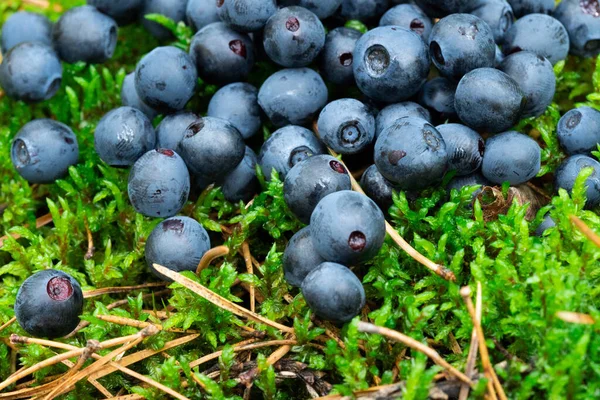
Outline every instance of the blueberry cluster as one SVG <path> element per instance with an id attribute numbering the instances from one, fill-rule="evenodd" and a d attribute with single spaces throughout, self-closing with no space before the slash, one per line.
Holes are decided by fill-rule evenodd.
<path id="1" fill-rule="evenodd" d="M 600 54 L 600 7 L 597 1 L 563 0 L 555 9 L 553 0 L 418 0 L 412 2 L 379 0 L 88 0 L 88 5 L 67 10 L 54 25 L 43 16 L 24 12 L 15 13 L 3 26 L 1 44 L 4 58 L 0 68 L 0 84 L 8 96 L 31 102 L 50 99 L 61 86 L 62 62 L 102 63 L 114 55 L 118 26 L 140 20 L 150 33 L 163 42 L 173 38 L 171 31 L 144 15 L 157 13 L 190 26 L 195 31 L 188 50 L 165 44 L 144 55 L 122 84 L 122 106 L 106 113 L 95 128 L 94 147 L 102 162 L 115 168 L 129 168 L 128 197 L 136 211 L 146 216 L 165 218 L 149 236 L 145 252 L 150 270 L 155 262 L 179 271 L 194 269 L 211 244 L 207 232 L 196 220 L 177 216 L 192 194 L 216 183 L 230 202 L 249 201 L 258 191 L 257 165 L 269 181 L 275 172 L 284 182 L 284 198 L 293 214 L 307 226 L 291 239 L 283 257 L 286 280 L 301 289 L 309 305 L 320 317 L 342 323 L 358 314 L 366 299 L 360 280 L 345 266 L 357 266 L 372 258 L 381 247 L 385 236 L 385 215 L 392 202 L 392 190 L 416 191 L 439 183 L 450 170 L 456 175 L 449 188 L 475 184 L 495 185 L 527 183 L 540 172 L 542 150 L 535 139 L 511 129 L 523 118 L 541 117 L 553 100 L 556 84 L 553 66 L 571 54 L 588 57 Z M 15 167 L 28 182 L 49 183 L 64 176 L 80 154 L 76 137 L 69 127 L 48 118 L 26 123 L 15 137 L 10 155 Z M 600 164 L 589 156 L 600 141 L 600 112 L 584 107 L 566 112 L 557 127 L 558 139 L 569 156 L 556 172 L 556 187 L 572 190 L 577 174 L 586 167 L 593 168 L 588 180 L 588 206 L 600 206 Z M 205 110 L 193 110 L 189 102 L 196 95 L 198 80 L 220 86 Z M 360 183 L 367 196 L 351 191 L 351 177 L 344 164 L 328 152 L 365 167 Z M 246 82 L 259 62 L 277 68 L 258 87 Z M 341 25 L 351 18 L 376 26 L 365 33 Z M 256 135 L 264 124 L 276 130 L 261 144 Z M 65 290 L 67 278 L 59 277 L 58 291 Z"/>

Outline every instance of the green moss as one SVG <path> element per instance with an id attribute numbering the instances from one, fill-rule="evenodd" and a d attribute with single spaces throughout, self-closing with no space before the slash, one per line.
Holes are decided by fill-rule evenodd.
<path id="1" fill-rule="evenodd" d="M 458 283 L 450 283 L 432 274 L 388 241 L 373 261 L 355 271 L 363 281 L 369 299 L 366 317 L 376 324 L 398 330 L 422 342 L 435 341 L 438 352 L 456 367 L 464 371 L 473 325 L 459 293 L 460 286 L 483 283 L 483 324 L 493 364 L 507 360 L 506 366 L 496 369 L 510 398 L 593 399 L 600 393 L 600 322 L 590 325 L 568 324 L 555 316 L 558 311 L 580 312 L 600 321 L 600 250 L 574 228 L 568 216 L 576 215 L 595 231 L 600 233 L 600 219 L 596 212 L 583 210 L 585 170 L 571 196 L 561 190 L 531 223 L 524 218 L 528 207 L 515 204 L 495 221 L 485 222 L 480 204 L 469 206 L 474 187 L 446 194 L 444 187 L 427 190 L 411 203 L 403 192 L 395 194 L 390 221 L 421 253 L 453 270 Z M 132 71 L 138 59 L 158 44 L 137 25 L 121 29 L 116 57 L 103 66 L 66 65 L 62 87 L 53 100 L 33 105 L 0 98 L 0 225 L 3 233 L 19 234 L 22 239 L 6 239 L 0 253 L 0 324 L 11 319 L 16 292 L 21 282 L 34 271 L 53 267 L 75 275 L 86 290 L 109 286 L 133 285 L 153 281 L 143 258 L 144 242 L 158 221 L 135 214 L 126 197 L 127 171 L 109 168 L 99 160 L 93 149 L 93 128 L 104 113 L 120 104 L 120 87 L 126 74 Z M 248 297 L 235 282 L 253 283 L 264 298 L 257 311 L 269 318 L 295 327 L 299 344 L 286 356 L 325 373 L 324 378 L 339 393 L 350 395 L 352 391 L 400 380 L 406 381 L 404 397 L 423 400 L 439 367 L 418 353 L 378 336 L 359 333 L 355 320 L 340 331 L 344 347 L 330 339 L 323 349 L 306 345 L 324 332 L 314 324 L 300 294 L 285 283 L 281 267 L 282 253 L 291 234 L 301 227 L 283 202 L 283 184 L 275 173 L 268 183 L 260 173 L 263 190 L 250 205 L 226 203 L 219 188 L 209 189 L 183 209 L 217 234 L 225 227 L 234 231 L 224 241 L 231 251 L 222 263 L 208 267 L 198 276 L 186 275 L 231 301 L 247 303 Z M 111 315 L 146 321 L 158 321 L 145 310 L 173 306 L 176 311 L 161 323 L 167 328 L 194 329 L 200 332 L 199 339 L 168 351 L 168 358 L 156 355 L 130 367 L 192 398 L 234 399 L 242 395 L 235 387 L 234 366 L 239 360 L 230 345 L 244 339 L 240 325 L 265 330 L 269 339 L 284 339 L 281 333 L 234 316 L 175 283 L 169 296 L 142 299 L 138 293 L 132 293 L 127 305 L 109 310 L 107 305 L 124 297 L 109 294 L 86 301 L 84 319 L 91 324 L 66 343 L 83 346 L 88 339 L 105 340 L 135 333 L 138 329 L 105 322 L 96 316 Z M 82 161 L 70 169 L 68 176 L 52 185 L 28 185 L 12 168 L 9 155 L 11 139 L 25 122 L 49 116 L 71 125 L 79 139 Z M 543 165 L 539 177 L 551 175 L 564 156 L 558 146 L 555 129 L 560 114 L 581 103 L 600 108 L 600 73 L 594 60 L 571 59 L 556 66 L 558 88 L 555 102 L 541 118 L 522 121 L 517 128 L 538 138 L 543 145 Z M 255 349 L 258 372 L 255 391 L 266 398 L 306 398 L 299 386 L 277 381 L 275 370 L 264 361 L 274 348 Z M 159 391 L 140 386 L 119 372 L 99 380 L 115 394 L 120 388 L 151 398 L 162 398 Z M 218 349 L 224 349 L 218 361 L 220 375 L 212 380 L 200 369 L 189 370 L 188 362 Z M 31 345 L 19 347 L 19 363 L 30 366 L 52 355 L 46 347 Z M 243 258 L 237 254 L 245 240 L 261 265 L 255 275 L 247 274 Z M 202 114 L 215 87 L 201 82 L 199 93 L 188 107 Z M 548 209 L 558 226 L 541 238 L 530 235 Z M 144 347 L 159 349 L 178 334 L 163 332 L 145 340 Z M 10 375 L 10 349 L 0 340 L 0 377 Z M 250 80 L 258 86 L 276 67 L 260 62 Z M 191 33 L 183 24 L 173 25 L 178 47 L 187 47 Z M 96 398 L 98 394 L 89 384 L 81 384 L 67 398 Z M 0 3 L 0 22 L 21 5 L 18 0 Z M 59 365 L 43 369 L 34 375 L 38 379 L 67 370 Z M 54 223 L 36 230 L 36 218 L 51 213 Z M 23 332 L 15 323 L 0 333 L 0 339 Z M 91 232 L 96 250 L 89 260 L 87 229 Z M 82 4 L 83 0 L 55 2 L 67 7 Z M 202 390 L 191 378 L 193 373 L 206 386 Z M 554 194 L 550 178 L 543 188 Z M 462 352 L 452 352 L 454 338 Z M 264 126 L 264 137 L 270 134 L 269 126 Z M 351 25 L 363 30 L 364 26 L 351 21 Z M 481 397 L 482 383 L 474 397 Z"/>

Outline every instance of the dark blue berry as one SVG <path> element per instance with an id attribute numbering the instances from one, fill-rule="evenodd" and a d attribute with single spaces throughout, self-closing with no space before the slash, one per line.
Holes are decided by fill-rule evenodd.
<path id="1" fill-rule="evenodd" d="M 221 20 L 218 14 L 215 0 L 189 0 L 186 9 L 186 20 L 188 25 L 195 31 L 197 31 L 214 22 L 220 22 Z"/>
<path id="2" fill-rule="evenodd" d="M 600 163 L 591 157 L 584 155 L 575 155 L 567 158 L 559 167 L 555 173 L 555 183 L 557 188 L 564 189 L 571 193 L 575 184 L 575 180 L 584 168 L 592 168 L 592 173 L 585 182 L 587 199 L 586 208 L 593 208 L 600 205 Z"/>
<path id="3" fill-rule="evenodd" d="M 221 185 L 223 194 L 226 200 L 236 203 L 240 201 L 249 202 L 260 190 L 260 185 L 256 173 L 257 157 L 253 150 L 246 146 L 244 158 L 224 179 Z"/>
<path id="4" fill-rule="evenodd" d="M 433 25 L 431 19 L 417 6 L 413 4 L 400 4 L 388 10 L 382 17 L 378 26 L 399 26 L 412 31 L 420 35 L 424 41 L 427 41 L 430 35 Z"/>
<path id="5" fill-rule="evenodd" d="M 386 128 L 390 126 L 400 118 L 409 117 L 420 118 L 426 120 L 427 122 L 431 122 L 430 112 L 419 104 L 409 101 L 390 105 L 381 110 L 378 114 L 376 120 L 376 131 L 375 138 L 379 137 L 380 133 Z"/>
<path id="6" fill-rule="evenodd" d="M 208 108 L 208 116 L 225 119 L 235 126 L 245 139 L 252 137 L 258 132 L 262 124 L 261 117 L 261 110 L 258 101 L 258 90 L 250 84 L 246 83 L 234 83 L 223 87 L 216 92 L 211 99 Z"/>
<path id="7" fill-rule="evenodd" d="M 2 25 L 2 30 L 0 39 L 1 51 L 5 54 L 11 49 L 20 43 L 29 42 L 38 42 L 52 47 L 52 24 L 48 18 L 40 14 L 22 11 L 13 13 Z"/>
<path id="8" fill-rule="evenodd" d="M 375 133 L 375 118 L 364 104 L 357 100 L 353 99 L 339 99 L 328 104 L 321 112 L 318 119 L 318 129 L 320 137 L 324 144 L 337 153 L 346 154 L 354 154 L 362 152 L 373 142 Z"/>
<path id="9" fill-rule="evenodd" d="M 554 8 L 555 4 L 555 0 L 508 0 L 512 7 L 515 17 L 520 18 L 526 15 L 535 13 L 542 14 L 551 14 Z"/>
<path id="10" fill-rule="evenodd" d="M 188 0 L 144 0 L 143 7 L 141 13 L 141 20 L 144 27 L 156 38 L 163 41 L 168 40 L 173 38 L 173 33 L 168 29 L 159 23 L 146 19 L 145 16 L 149 14 L 161 14 L 167 17 L 177 23 L 182 21 L 185 19 Z"/>
<path id="11" fill-rule="evenodd" d="M 443 77 L 437 77 L 430 80 L 424 84 L 419 93 L 419 103 L 429 109 L 437 121 L 443 122 L 449 119 L 455 119 L 456 117 L 455 104 L 454 106 L 457 84 Z"/>
<path id="12" fill-rule="evenodd" d="M 312 241 L 310 227 L 308 226 L 303 228 L 294 234 L 288 243 L 284 252 L 282 261 L 285 278 L 288 284 L 296 287 L 300 287 L 305 277 L 313 270 L 325 261 L 316 251 Z"/>
<path id="13" fill-rule="evenodd" d="M 584 1 L 578 0 L 563 0 L 559 4 L 552 16 L 559 20 L 564 26 L 569 33 L 570 43 L 570 52 L 575 55 L 588 58 L 595 57 L 600 53 L 600 3 L 596 0 L 588 0 Z"/>
<path id="14" fill-rule="evenodd" d="M 138 19 L 144 0 L 87 0 L 87 4 L 96 7 L 101 12 L 111 17 L 120 25 L 126 25 L 132 23 Z"/>
<path id="15" fill-rule="evenodd" d="M 121 92 L 122 106 L 129 106 L 138 109 L 144 113 L 148 118 L 152 120 L 157 116 L 158 112 L 151 107 L 144 103 L 140 98 L 135 87 L 135 73 L 133 72 L 126 76 L 123 82 Z"/>
<path id="16" fill-rule="evenodd" d="M 451 123 L 437 126 L 436 128 L 441 135 L 445 142 L 448 155 L 448 166 L 449 170 L 455 170 L 459 176 L 471 174 L 479 169 L 481 165 L 485 147 L 484 140 L 478 133 L 463 125 Z"/>
<path id="17" fill-rule="evenodd" d="M 589 154 L 593 151 L 597 150 L 597 147 L 600 142 L 600 111 L 589 107 L 584 106 L 569 111 L 560 118 L 557 128 L 557 133 L 558 139 L 561 145 L 569 155 L 578 154 Z"/>
<path id="18" fill-rule="evenodd" d="M 366 169 L 361 178 L 360 184 L 366 195 L 372 199 L 381 209 L 386 214 L 393 203 L 392 192 L 393 194 L 393 188 L 390 182 L 386 180 L 377 169 L 376 165 L 372 165 Z"/>
<path id="19" fill-rule="evenodd" d="M 347 20 L 357 20 L 366 21 L 378 18 L 388 9 L 389 4 L 389 0 L 343 0 L 339 12 L 342 17 Z"/>
<path id="20" fill-rule="evenodd" d="M 264 27 L 267 21 L 277 10 L 277 5 L 275 0 L 219 0 L 217 3 L 217 11 L 220 19 L 233 29 L 240 32 L 252 32 L 260 30 Z"/>
<path id="21" fill-rule="evenodd" d="M 329 0 L 325 1 L 321 0 L 280 0 L 279 4 L 283 6 L 298 6 L 303 7 L 316 14 L 320 19 L 324 19 L 330 17 L 337 11 L 341 4 L 343 0 Z"/>
<path id="22" fill-rule="evenodd" d="M 526 182 L 535 177 L 540 170 L 541 164 L 541 150 L 537 142 L 529 136 L 513 131 L 509 131 L 490 137 L 486 142 L 485 151 L 482 164 L 482 172 L 486 179 L 498 185 L 508 182 L 512 185 L 518 185 Z"/>
<path id="23" fill-rule="evenodd" d="M 320 73 L 322 74 L 326 81 L 339 85 L 348 84 L 354 84 L 353 61 L 353 54 L 357 40 L 361 37 L 361 33 L 354 29 L 340 27 L 331 31 L 327 34 L 324 47 L 319 58 Z"/>
<path id="24" fill-rule="evenodd" d="M 191 112 L 186 111 L 182 111 L 177 113 L 166 116 L 156 128 L 156 133 L 157 139 L 156 148 L 174 149 L 178 149 L 179 144 L 183 138 L 188 127 L 198 119 L 197 115 Z"/>
<path id="25" fill-rule="evenodd" d="M 487 23 L 491 29 L 496 43 L 502 43 L 504 36 L 513 24 L 514 18 L 512 7 L 510 5 L 506 0 L 482 0 L 480 5 L 470 12 Z"/>

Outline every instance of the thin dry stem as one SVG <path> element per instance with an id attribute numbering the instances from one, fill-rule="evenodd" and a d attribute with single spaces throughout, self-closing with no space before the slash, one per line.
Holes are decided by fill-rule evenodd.
<path id="1" fill-rule="evenodd" d="M 253 274 L 253 267 L 251 259 L 251 255 L 248 243 L 246 241 L 242 244 L 242 248 L 244 259 L 246 266 L 248 274 Z M 254 285 L 250 285 L 249 290 L 250 288 L 250 308 L 252 312 L 255 312 L 255 304 L 256 300 L 255 295 L 255 289 Z"/>
<path id="2" fill-rule="evenodd" d="M 157 264 L 153 264 L 154 267 L 158 272 L 179 283 L 208 301 L 223 309 L 227 310 L 238 316 L 246 318 L 262 324 L 264 324 L 288 333 L 293 333 L 294 329 L 278 323 L 253 312 L 233 303 L 208 289 L 200 284 L 186 277 L 163 266 Z"/>
<path id="3" fill-rule="evenodd" d="M 186 330 L 175 328 L 164 329 L 163 326 L 158 324 L 140 321 L 134 319 L 123 317 L 108 315 L 97 315 L 96 318 L 107 322 L 125 326 L 129 326 L 141 329 L 151 326 L 161 331 L 163 330 L 167 332 L 180 333 L 195 334 L 200 332 L 193 330 Z"/>
<path id="4" fill-rule="evenodd" d="M 479 350 L 485 375 L 492 383 L 494 388 L 501 400 L 508 400 L 503 389 L 490 361 L 488 350 L 485 342 L 485 338 L 480 321 L 478 321 L 476 313 L 471 297 L 471 291 L 469 287 L 465 286 L 459 291 L 465 302 L 477 333 L 478 339 Z"/>
<path id="5" fill-rule="evenodd" d="M 11 325 L 16 321 L 16 317 L 14 316 L 11 318 L 5 323 L 1 326 L 0 327 L 0 332 L 2 331 Z"/>
<path id="6" fill-rule="evenodd" d="M 468 377 L 459 371 L 442 358 L 435 350 L 402 333 L 386 328 L 377 326 L 373 324 L 362 321 L 358 323 L 358 330 L 362 332 L 381 335 L 404 344 L 412 349 L 420 352 L 426 355 L 430 358 L 437 364 L 466 384 L 473 385 L 473 381 Z"/>
<path id="7" fill-rule="evenodd" d="M 589 325 L 593 325 L 595 322 L 593 318 L 590 315 L 579 313 L 564 311 L 560 311 L 556 313 L 556 317 L 564 321 L 569 323 Z"/>
<path id="8" fill-rule="evenodd" d="M 88 246 L 86 254 L 84 255 L 84 259 L 87 260 L 91 259 L 93 257 L 95 250 L 92 233 L 89 227 L 89 223 L 88 223 L 87 219 L 84 219 L 84 224 L 86 231 L 88 243 Z"/>
<path id="9" fill-rule="evenodd" d="M 259 373 L 260 372 L 258 367 L 255 367 L 240 375 L 237 380 L 248 388 L 252 386 L 254 380 Z M 266 363 L 269 365 L 273 365 L 286 355 L 291 349 L 291 345 L 287 344 L 280 347 L 267 358 Z M 295 337 L 292 339 L 291 340 L 295 339 Z"/>
<path id="10" fill-rule="evenodd" d="M 150 378 L 140 374 L 132 370 L 122 366 L 115 362 L 111 362 L 110 365 L 125 373 L 158 389 L 162 391 L 171 396 L 180 400 L 188 400 L 190 399 L 182 395 L 170 388 L 161 384 Z"/>
<path id="11" fill-rule="evenodd" d="M 40 229 L 39 228 L 48 224 L 52 222 L 52 217 L 50 213 L 48 213 L 36 219 L 36 228 Z M 0 247 L 2 247 L 5 239 L 10 235 L 15 239 L 18 239 L 22 236 L 18 234 L 9 234 L 9 235 L 5 235 L 1 237 L 0 238 Z M 26 224 L 25 227 L 28 227 L 28 224 Z"/>
<path id="12" fill-rule="evenodd" d="M 472 333 L 470 347 L 466 365 L 465 372 L 467 376 L 472 377 L 475 372 L 476 361 L 478 352 L 478 343 L 477 334 L 475 328 L 473 328 Z M 476 320 L 481 324 L 482 312 L 482 290 L 481 283 L 477 281 L 476 306 Z M 467 400 L 470 389 L 469 385 L 463 385 L 460 392 L 459 396 L 459 400 Z"/>
<path id="13" fill-rule="evenodd" d="M 229 247 L 222 245 L 213 248 L 207 251 L 203 256 L 198 265 L 196 270 L 196 274 L 200 274 L 200 272 L 209 266 L 212 261 L 219 257 L 225 256 L 229 254 Z"/>
<path id="14" fill-rule="evenodd" d="M 262 342 L 246 344 L 242 345 L 239 343 L 233 347 L 233 351 L 237 352 L 272 346 L 292 346 L 297 344 L 297 340 L 272 340 L 270 341 Z M 215 359 L 217 359 L 222 353 L 222 351 L 218 351 L 202 357 L 194 361 L 189 364 L 190 368 L 193 368 Z"/>
<path id="15" fill-rule="evenodd" d="M 598 247 L 600 247 L 600 236 L 597 234 L 590 228 L 581 219 L 574 215 L 570 215 L 569 217 L 574 225 L 575 225 L 580 232 L 581 232 L 591 241 Z"/>
<path id="16" fill-rule="evenodd" d="M 102 288 L 84 292 L 84 298 L 90 298 L 99 296 L 109 294 L 125 293 L 130 294 L 130 292 L 137 290 L 160 287 L 164 287 L 168 285 L 168 282 L 153 282 L 140 285 L 133 286 L 111 287 Z M 127 304 L 126 300 L 124 304 Z"/>

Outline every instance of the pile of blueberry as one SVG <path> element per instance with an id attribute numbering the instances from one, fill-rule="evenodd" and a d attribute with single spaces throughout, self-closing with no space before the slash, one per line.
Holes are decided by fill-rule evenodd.
<path id="1" fill-rule="evenodd" d="M 188 52 L 166 44 L 147 53 L 122 83 L 122 106 L 105 114 L 95 129 L 95 150 L 104 163 L 117 168 L 130 168 L 127 194 L 136 211 L 146 216 L 165 218 L 150 235 L 146 248 L 147 264 L 159 263 L 179 271 L 194 269 L 211 244 L 206 230 L 195 220 L 177 216 L 192 193 L 215 183 L 230 202 L 249 201 L 258 192 L 257 165 L 269 180 L 275 171 L 284 181 L 285 202 L 305 227 L 290 239 L 284 258 L 285 277 L 291 285 L 300 287 L 309 305 L 320 317 L 342 323 L 357 315 L 366 301 L 361 283 L 348 267 L 368 261 L 380 250 L 385 236 L 385 214 L 392 202 L 392 190 L 416 191 L 440 183 L 448 171 L 456 174 L 449 186 L 521 184 L 533 179 L 541 169 L 541 148 L 535 139 L 511 129 L 522 119 L 541 116 L 553 100 L 556 84 L 553 65 L 571 54 L 590 58 L 600 53 L 600 5 L 598 1 L 563 0 L 555 9 L 553 0 L 88 0 L 88 5 L 69 10 L 53 25 L 41 15 L 17 12 L 3 25 L 0 85 L 9 97 L 33 103 L 51 98 L 61 86 L 62 62 L 102 63 L 111 57 L 117 43 L 117 26 L 139 21 L 160 41 L 173 39 L 171 31 L 143 16 L 156 12 L 196 30 Z M 14 138 L 11 155 L 16 170 L 31 183 L 48 183 L 65 176 L 69 166 L 78 162 L 78 141 L 71 128 L 48 118 L 27 123 Z M 588 180 L 588 207 L 600 206 L 600 164 L 589 156 L 600 141 L 600 112 L 584 107 L 566 112 L 557 128 L 559 141 L 569 156 L 556 172 L 556 187 L 571 190 L 578 173 L 586 166 L 595 170 Z M 49 300 L 73 296 L 75 306 L 81 308 L 78 286 L 58 273 L 32 277 L 32 285 L 47 285 Z M 219 86 L 206 110 L 190 110 L 188 103 L 196 95 L 198 79 Z M 246 82 L 258 61 L 280 67 L 257 88 Z M 360 182 L 368 197 L 352 191 L 349 170 L 329 152 L 365 169 Z M 277 129 L 261 146 L 256 137 L 264 123 Z M 342 25 L 355 18 L 374 28 L 365 33 Z M 28 326 L 23 313 L 16 313 L 22 326 Z"/>

